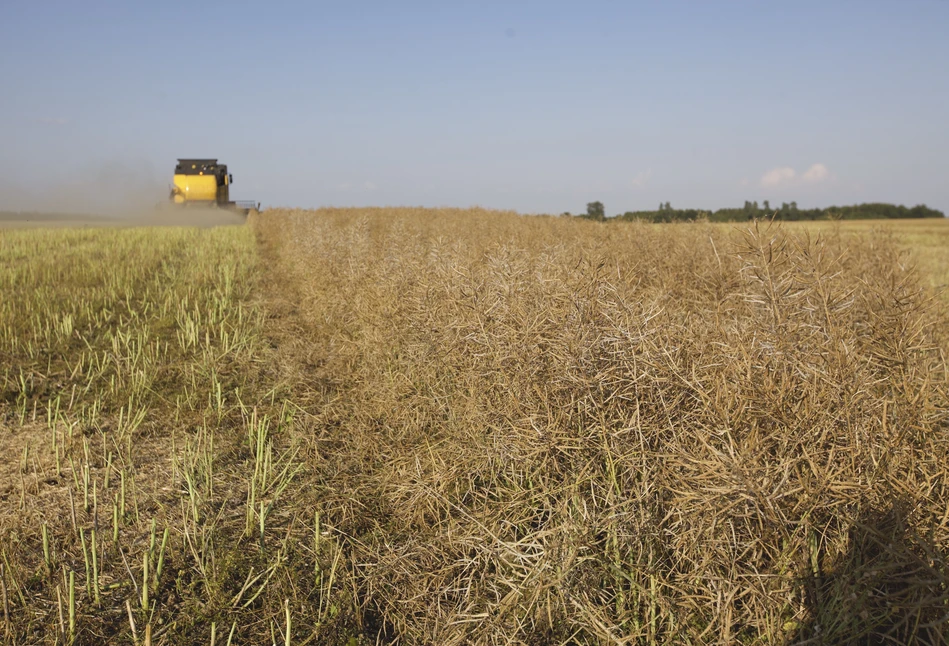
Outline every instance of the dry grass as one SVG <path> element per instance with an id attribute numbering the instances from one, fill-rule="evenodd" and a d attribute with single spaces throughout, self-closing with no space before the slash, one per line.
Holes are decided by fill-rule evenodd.
<path id="1" fill-rule="evenodd" d="M 949 624 L 949 454 L 945 309 L 892 234 L 704 225 L 618 225 L 480 211 L 374 209 L 265 212 L 244 229 L 0 232 L 0 289 L 16 298 L 0 301 L 0 443 L 16 462 L 0 474 L 0 534 L 7 643 L 401 643 L 406 644 L 945 643 Z"/>
<path id="2" fill-rule="evenodd" d="M 828 222 L 803 222 L 785 223 L 791 231 L 809 230 L 815 233 L 826 231 L 837 231 L 846 236 L 858 236 L 875 235 L 892 236 L 900 246 L 912 251 L 913 258 L 918 264 L 922 274 L 923 282 L 943 292 L 944 297 L 949 302 L 949 294 L 944 293 L 949 289 L 949 218 L 937 219 L 901 220 L 875 220 Z"/>
<path id="3" fill-rule="evenodd" d="M 883 237 L 811 236 L 778 228 L 740 231 L 704 225 L 620 226 L 479 212 L 388 210 L 267 213 L 256 226 L 295 304 L 302 390 L 322 394 L 304 405 L 313 415 L 313 447 L 308 455 L 325 516 L 342 536 L 368 631 L 406 643 L 769 643 L 940 642 L 949 624 L 946 363 L 933 335 L 939 314 L 894 240 Z"/>

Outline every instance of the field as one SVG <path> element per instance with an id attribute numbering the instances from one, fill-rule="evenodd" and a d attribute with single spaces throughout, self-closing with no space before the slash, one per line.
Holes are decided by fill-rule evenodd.
<path id="1" fill-rule="evenodd" d="M 269 210 L 236 227 L 0 228 L 0 453 L 0 574 L 5 644 L 624 644 L 947 643 L 949 636 L 949 362 L 949 226 L 942 222 L 755 225 L 600 223 L 478 210 L 330 209 L 318 211 Z"/>
<path id="2" fill-rule="evenodd" d="M 0 230 L 12 228 L 20 229 L 27 228 L 128 227 L 133 226 L 165 227 L 172 226 L 205 227 L 242 224 L 246 218 L 242 215 L 219 209 L 206 209 L 190 208 L 185 212 L 155 207 L 138 209 L 138 212 L 127 213 L 121 216 L 115 216 L 30 212 L 8 212 L 0 211 Z"/>
<path id="3" fill-rule="evenodd" d="M 874 234 L 894 237 L 901 247 L 911 252 L 913 261 L 917 262 L 923 274 L 923 281 L 930 286 L 944 289 L 949 287 L 949 221 L 937 219 L 921 219 L 917 220 L 856 220 L 837 222 L 790 222 L 785 225 L 792 231 L 808 230 L 812 232 L 839 231 L 846 235 L 863 234 Z"/>

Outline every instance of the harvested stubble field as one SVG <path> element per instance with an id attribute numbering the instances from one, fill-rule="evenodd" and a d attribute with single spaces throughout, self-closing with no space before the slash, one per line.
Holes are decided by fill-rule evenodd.
<path id="1" fill-rule="evenodd" d="M 0 230 L 0 452 L 0 532 L 4 634 L 7 643 L 261 644 L 946 643 L 949 629 L 949 421 L 946 301 L 933 291 L 946 273 L 937 244 L 930 255 L 907 254 L 898 232 L 866 228 L 608 224 L 473 210 L 351 209 L 264 212 L 243 228 Z"/>

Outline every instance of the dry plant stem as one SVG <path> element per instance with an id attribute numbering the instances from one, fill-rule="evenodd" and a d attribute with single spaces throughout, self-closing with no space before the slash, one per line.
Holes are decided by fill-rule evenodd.
<path id="1" fill-rule="evenodd" d="M 133 643 L 137 645 L 138 641 L 136 626 L 130 601 L 126 598 L 125 604 L 129 623 L 133 638 Z"/>
<path id="2" fill-rule="evenodd" d="M 57 604 L 59 623 L 60 635 L 65 640 L 67 636 L 66 630 L 66 626 L 64 618 L 63 605 L 61 591 L 58 584 L 56 588 L 57 600 Z"/>
<path id="3" fill-rule="evenodd" d="M 17 593 L 17 597 L 22 608 L 26 606 L 26 601 L 23 592 L 14 575 L 15 571 L 11 569 L 9 561 L 7 557 L 6 550 L 1 550 L 0 555 L 2 553 L 4 570 L 10 574 L 11 581 L 13 588 Z"/>
<path id="4" fill-rule="evenodd" d="M 75 641 L 76 633 L 76 610 L 75 587 L 75 575 L 74 571 L 70 570 L 69 575 L 68 589 L 69 593 L 69 642 L 72 643 Z"/>
<path id="5" fill-rule="evenodd" d="M 5 639 L 9 638 L 11 630 L 9 611 L 9 606 L 6 583 L 4 565 L 0 563 L 0 595 L 2 595 L 4 626 L 4 635 Z"/>

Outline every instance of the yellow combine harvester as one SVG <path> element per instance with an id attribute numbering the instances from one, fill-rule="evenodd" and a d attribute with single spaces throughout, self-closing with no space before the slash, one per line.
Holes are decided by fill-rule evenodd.
<path id="1" fill-rule="evenodd" d="M 218 163 L 217 159 L 178 159 L 169 200 L 175 205 L 183 207 L 192 206 L 208 208 L 222 208 L 247 214 L 251 210 L 259 210 L 259 204 L 252 201 L 229 201 L 229 188 L 233 181 L 233 175 L 229 174 L 226 165 Z"/>

